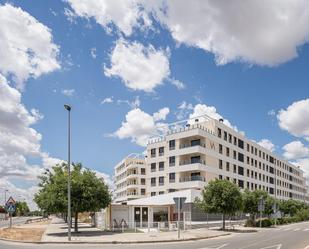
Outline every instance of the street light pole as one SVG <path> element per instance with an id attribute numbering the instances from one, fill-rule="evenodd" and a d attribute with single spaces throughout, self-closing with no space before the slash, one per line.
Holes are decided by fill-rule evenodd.
<path id="1" fill-rule="evenodd" d="M 70 160 L 70 148 L 71 132 L 70 127 L 71 123 L 70 116 L 71 106 L 67 105 L 64 105 L 65 108 L 68 112 L 68 186 L 67 184 L 68 192 L 68 209 L 67 213 L 68 217 L 67 216 L 68 230 L 68 241 L 71 241 L 71 181 Z"/>
<path id="2" fill-rule="evenodd" d="M 4 191 L 4 195 L 5 199 L 4 202 L 5 216 L 5 221 L 6 219 L 6 200 L 7 202 L 6 198 L 6 194 L 8 191 L 8 189 L 5 189 Z"/>

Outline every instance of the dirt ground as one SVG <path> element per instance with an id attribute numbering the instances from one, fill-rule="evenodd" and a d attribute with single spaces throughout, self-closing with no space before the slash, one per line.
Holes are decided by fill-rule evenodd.
<path id="1" fill-rule="evenodd" d="M 39 228 L 14 228 L 8 229 L 10 228 L 5 228 L 0 230 L 0 238 L 13 240 L 30 241 L 40 241 L 45 229 Z"/>
<path id="2" fill-rule="evenodd" d="M 12 240 L 27 241 L 41 241 L 41 238 L 47 226 L 50 222 L 51 221 L 44 221 L 40 222 L 34 222 L 32 223 L 14 227 L 10 229 L 11 228 L 6 228 L 0 229 L 0 238 Z"/>

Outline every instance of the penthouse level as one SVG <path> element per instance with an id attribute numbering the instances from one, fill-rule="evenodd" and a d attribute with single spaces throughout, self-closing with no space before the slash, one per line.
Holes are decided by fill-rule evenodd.
<path id="1" fill-rule="evenodd" d="M 170 128 L 164 136 L 150 140 L 147 149 L 147 165 L 146 169 L 147 179 L 147 195 L 153 196 L 186 189 L 202 189 L 211 180 L 216 178 L 229 180 L 235 183 L 242 189 L 246 188 L 250 190 L 261 189 L 266 191 L 272 196 L 279 199 L 287 199 L 304 200 L 309 201 L 307 193 L 307 187 L 305 182 L 304 173 L 300 168 L 282 159 L 255 142 L 247 138 L 242 134 L 224 124 L 222 120 L 215 120 L 208 117 L 203 117 L 198 119 L 188 121 L 184 127 L 179 128 L 179 124 L 175 125 L 176 129 Z"/>

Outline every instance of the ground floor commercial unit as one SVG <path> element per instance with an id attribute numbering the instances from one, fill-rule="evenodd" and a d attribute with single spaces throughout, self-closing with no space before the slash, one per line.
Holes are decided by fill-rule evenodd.
<path id="1" fill-rule="evenodd" d="M 186 221 L 186 222 L 219 220 L 222 216 L 218 215 L 208 215 L 204 212 L 196 207 L 195 202 L 196 199 L 201 197 L 201 190 L 191 189 L 186 190 L 155 196 L 142 198 L 130 201 L 125 204 L 116 203 L 112 204 L 102 212 L 104 212 L 103 218 L 104 222 L 104 229 L 110 229 L 135 228 L 139 229 L 156 228 L 172 228 L 169 226 L 175 226 L 179 216 L 181 222 Z M 179 214 L 175 204 L 174 198 L 178 197 L 182 197 L 186 198 L 182 209 Z"/>

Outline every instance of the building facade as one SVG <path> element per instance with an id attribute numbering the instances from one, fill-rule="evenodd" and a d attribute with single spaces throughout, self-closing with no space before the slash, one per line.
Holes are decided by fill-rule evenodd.
<path id="1" fill-rule="evenodd" d="M 141 198 L 146 196 L 146 166 L 145 159 L 142 155 L 138 154 L 131 154 L 125 158 L 120 162 L 116 166 L 114 170 L 114 181 L 115 185 L 114 200 L 115 203 L 125 203 L 130 200 Z"/>
<path id="2" fill-rule="evenodd" d="M 225 125 L 222 120 L 218 121 L 210 118 L 203 118 L 190 121 L 183 127 L 176 129 L 170 129 L 164 136 L 150 140 L 147 149 L 147 160 L 146 172 L 147 196 L 154 196 L 187 189 L 197 189 L 201 190 L 209 181 L 216 178 L 229 180 L 235 183 L 242 189 L 247 189 L 251 190 L 260 189 L 267 191 L 272 196 L 279 199 L 292 199 L 304 201 L 308 198 L 306 185 L 302 170 L 298 167 L 278 157 L 268 150 L 251 140 L 247 139 L 244 135 Z"/>

